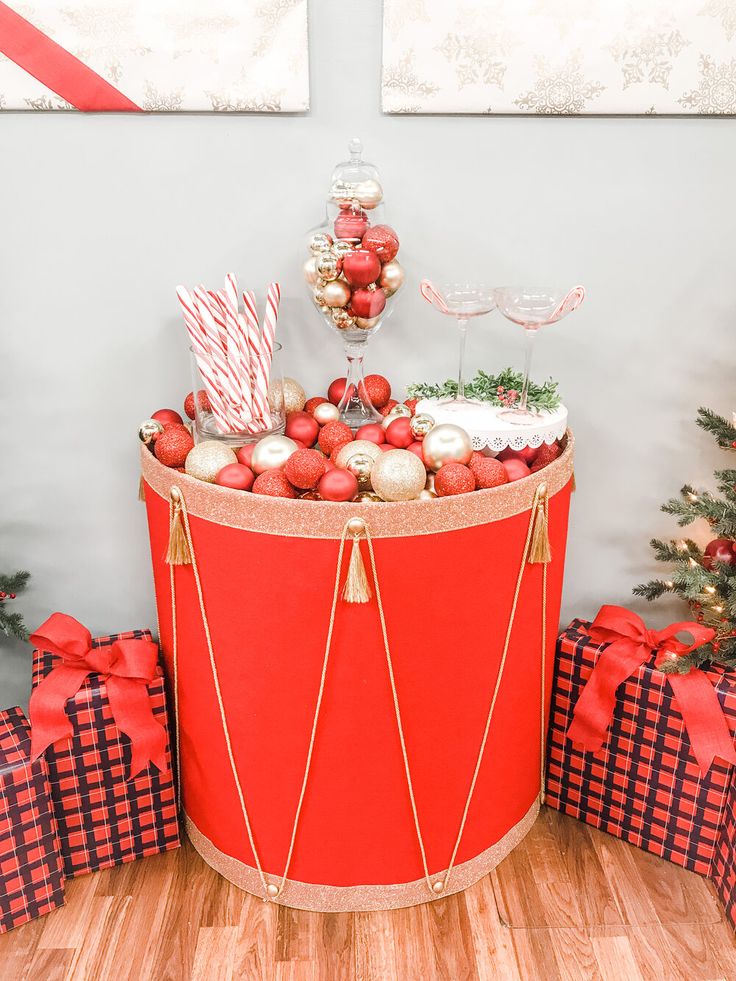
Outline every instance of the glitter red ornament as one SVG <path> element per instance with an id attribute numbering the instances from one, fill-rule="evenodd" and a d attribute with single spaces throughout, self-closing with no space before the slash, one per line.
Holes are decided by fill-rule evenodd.
<path id="1" fill-rule="evenodd" d="M 512 457 L 501 462 L 507 474 L 509 481 L 514 481 L 530 475 L 532 471 L 523 460 L 517 457 Z"/>
<path id="2" fill-rule="evenodd" d="M 313 397 L 307 400 L 305 404 L 304 410 L 309 413 L 312 414 L 316 406 L 327 402 L 329 400 L 321 396 L 319 397 Z"/>
<path id="3" fill-rule="evenodd" d="M 295 490 L 281 469 L 274 469 L 265 471 L 256 478 L 252 488 L 252 493 L 266 496 L 295 499 L 297 495 Z"/>
<path id="4" fill-rule="evenodd" d="M 531 468 L 531 472 L 535 472 L 547 466 L 561 454 L 561 447 L 555 442 L 551 444 L 543 443 L 538 449 Z"/>
<path id="5" fill-rule="evenodd" d="M 355 440 L 367 440 L 381 446 L 385 441 L 385 431 L 382 425 L 375 423 L 369 423 L 359 428 L 356 433 Z"/>
<path id="6" fill-rule="evenodd" d="M 355 288 L 363 288 L 375 282 L 379 277 L 381 270 L 381 263 L 378 257 L 372 252 L 366 249 L 359 248 L 345 256 L 343 260 L 343 274 L 348 283 Z"/>
<path id="7" fill-rule="evenodd" d="M 384 309 L 386 304 L 386 296 L 382 289 L 376 289 L 358 288 L 353 291 L 350 302 L 350 311 L 357 317 L 367 319 L 371 319 L 380 315 Z"/>
<path id="8" fill-rule="evenodd" d="M 178 467 L 183 466 L 189 452 L 194 446 L 194 441 L 188 430 L 182 425 L 174 424 L 165 429 L 163 433 L 159 435 L 154 445 L 154 454 L 161 463 L 169 467 Z"/>
<path id="9" fill-rule="evenodd" d="M 415 441 L 414 436 L 411 430 L 411 422 L 409 417 L 399 417 L 389 424 L 386 430 L 386 442 L 397 448 L 406 449 Z"/>
<path id="10" fill-rule="evenodd" d="M 398 237 L 392 228 L 386 225 L 375 225 L 367 230 L 362 238 L 361 244 L 362 248 L 374 252 L 382 263 L 386 263 L 392 261 L 398 253 L 399 247 Z"/>
<path id="11" fill-rule="evenodd" d="M 419 399 L 415 398 L 408 398 L 403 402 L 410 410 L 413 417 L 416 413 L 416 407 Z"/>
<path id="12" fill-rule="evenodd" d="M 380 409 L 387 404 L 391 397 L 391 387 L 389 381 L 383 376 L 379 374 L 371 374 L 365 376 L 362 394 L 367 397 L 376 409 Z"/>
<path id="13" fill-rule="evenodd" d="M 444 464 L 435 475 L 434 486 L 435 491 L 439 497 L 452 496 L 470 492 L 475 490 L 476 483 L 475 478 L 470 468 L 460 463 L 452 462 Z"/>
<path id="14" fill-rule="evenodd" d="M 186 397 L 184 404 L 184 411 L 190 420 L 195 420 L 195 411 L 194 392 L 190 392 Z M 211 406 L 208 394 L 205 390 L 199 390 L 198 395 L 198 400 L 200 411 L 205 412 L 211 411 Z"/>
<path id="15" fill-rule="evenodd" d="M 330 454 L 339 444 L 342 444 L 353 439 L 352 429 L 345 423 L 339 420 L 330 422 L 323 426 L 319 434 L 318 445 L 326 454 Z"/>
<path id="16" fill-rule="evenodd" d="M 350 471 L 336 468 L 324 474 L 318 485 L 318 493 L 323 500 L 337 502 L 351 501 L 358 491 L 358 480 Z"/>
<path id="17" fill-rule="evenodd" d="M 307 412 L 301 411 L 289 413 L 287 416 L 285 430 L 285 436 L 301 442 L 306 446 L 312 446 L 315 442 L 318 436 L 320 427 L 316 420 Z"/>
<path id="18" fill-rule="evenodd" d="M 183 420 L 180 414 L 174 410 L 165 408 L 158 410 L 152 414 L 151 418 L 161 423 L 165 426 L 172 424 L 183 424 Z"/>
<path id="19" fill-rule="evenodd" d="M 496 458 L 503 462 L 508 460 L 517 459 L 523 461 L 529 468 L 535 460 L 538 450 L 528 446 L 519 450 L 513 449 L 509 447 L 500 452 Z"/>
<path id="20" fill-rule="evenodd" d="M 474 449 L 471 458 L 467 465 L 473 470 L 475 466 L 483 461 L 488 458 L 481 452 Z"/>
<path id="21" fill-rule="evenodd" d="M 386 417 L 390 413 L 391 409 L 395 407 L 399 403 L 394 399 L 389 399 L 387 403 L 380 409 L 378 410 L 383 417 Z"/>
<path id="22" fill-rule="evenodd" d="M 474 462 L 471 460 L 470 468 L 475 477 L 477 489 L 485 489 L 499 486 L 508 482 L 509 478 L 503 463 L 491 457 L 484 457 L 480 460 Z"/>
<path id="23" fill-rule="evenodd" d="M 253 453 L 257 444 L 255 443 L 250 443 L 238 448 L 235 452 L 239 463 L 250 468 L 252 460 Z"/>
<path id="24" fill-rule="evenodd" d="M 239 463 L 227 465 L 218 472 L 215 479 L 215 483 L 221 486 L 244 491 L 249 491 L 252 487 L 256 476 L 250 468 Z"/>
<path id="25" fill-rule="evenodd" d="M 326 471 L 326 462 L 324 456 L 315 449 L 300 449 L 293 453 L 286 462 L 284 469 L 284 474 L 293 486 L 302 490 L 310 490 L 314 488 Z"/>

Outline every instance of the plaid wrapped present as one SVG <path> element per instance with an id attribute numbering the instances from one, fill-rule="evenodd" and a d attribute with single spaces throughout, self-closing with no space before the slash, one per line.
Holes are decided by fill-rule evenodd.
<path id="1" fill-rule="evenodd" d="M 64 904 L 63 874 L 56 826 L 51 803 L 47 767 L 44 759 L 30 760 L 30 732 L 27 720 L 19 707 L 0 712 L 0 934 Z"/>
<path id="2" fill-rule="evenodd" d="M 728 795 L 723 814 L 721 832 L 716 847 L 710 874 L 727 916 L 733 927 L 736 928 L 736 787 L 732 787 L 731 791 Z"/>
<path id="3" fill-rule="evenodd" d="M 180 845 L 176 796 L 169 749 L 164 678 L 149 630 L 139 630 L 92 639 L 84 627 L 71 618 L 56 613 L 34 634 L 33 687 L 30 715 L 33 727 L 33 754 L 45 750 L 54 809 L 58 824 L 65 875 L 72 877 L 170 850 Z M 77 689 L 68 699 L 62 694 L 61 709 L 66 732 L 54 727 L 60 719 L 50 720 L 38 697 L 44 685 L 51 685 L 63 672 L 70 674 L 76 670 L 79 676 L 70 686 Z M 135 679 L 136 688 L 125 687 L 117 673 L 124 653 L 137 652 L 136 644 L 144 640 L 151 656 L 150 680 Z M 155 719 L 159 748 L 141 753 L 127 732 L 134 733 L 135 712 L 145 714 L 148 728 Z M 61 622 L 87 635 L 79 650 L 90 644 L 81 664 L 72 657 L 74 644 L 59 645 L 52 624 Z"/>
<path id="4" fill-rule="evenodd" d="M 731 802 L 733 767 L 716 757 L 704 773 L 694 755 L 683 717 L 666 675 L 657 669 L 653 657 L 641 664 L 617 689 L 615 707 L 602 748 L 595 752 L 585 751 L 567 736 L 579 697 L 607 644 L 594 643 L 589 635 L 590 623 L 575 619 L 559 637 L 549 727 L 546 802 L 551 806 L 666 859 L 704 875 L 710 875 L 717 849 L 721 845 Z M 736 728 L 736 675 L 715 668 L 704 673 L 715 692 L 732 739 Z"/>

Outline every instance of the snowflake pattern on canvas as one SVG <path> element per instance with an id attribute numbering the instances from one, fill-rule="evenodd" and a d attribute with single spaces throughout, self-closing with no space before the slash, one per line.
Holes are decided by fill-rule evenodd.
<path id="1" fill-rule="evenodd" d="M 520 109 L 546 115 L 570 115 L 579 114 L 585 111 L 591 101 L 598 97 L 606 88 L 599 82 L 585 78 L 581 70 L 579 57 L 573 56 L 561 67 L 554 70 L 545 59 L 537 59 L 537 81 L 534 89 L 520 95 L 515 103 Z"/>
<path id="2" fill-rule="evenodd" d="M 621 66 L 624 89 L 633 84 L 647 82 L 668 88 L 675 59 L 689 43 L 678 30 L 663 32 L 650 30 L 636 40 L 620 36 L 609 49 L 613 57 Z"/>
<path id="3" fill-rule="evenodd" d="M 736 38 L 736 2 L 733 0 L 709 0 L 699 13 L 705 16 L 709 16 L 719 20 L 726 38 L 729 42 Z"/>
<path id="4" fill-rule="evenodd" d="M 736 115 L 736 59 L 719 64 L 704 55 L 700 62 L 702 77 L 698 88 L 682 96 L 680 102 L 684 107 L 705 115 Z"/>

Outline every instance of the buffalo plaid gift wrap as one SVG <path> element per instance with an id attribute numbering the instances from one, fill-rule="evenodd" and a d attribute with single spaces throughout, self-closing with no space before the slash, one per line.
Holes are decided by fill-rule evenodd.
<path id="1" fill-rule="evenodd" d="M 176 796 L 169 749 L 164 678 L 149 630 L 139 630 L 92 639 L 84 627 L 71 618 L 56 613 L 34 634 L 33 689 L 30 715 L 33 727 L 34 754 L 45 749 L 66 877 L 72 877 L 170 850 L 180 845 Z M 137 694 L 122 686 L 115 673 L 121 661 L 112 655 L 113 666 L 106 666 L 112 651 L 136 651 L 135 644 L 144 641 L 152 655 L 150 681 L 138 679 L 138 709 L 146 713 L 149 730 L 155 719 L 159 748 L 136 757 L 134 742 L 121 729 L 132 728 L 122 721 L 127 701 Z M 49 722 L 33 702 L 60 668 L 68 672 L 77 670 L 82 678 L 81 685 L 62 705 L 67 734 L 51 730 L 37 740 L 38 731 Z M 53 618 L 64 618 L 74 635 L 78 627 L 86 636 L 79 651 L 89 644 L 82 668 L 62 649 L 63 645 L 51 643 L 46 639 L 54 635 Z M 99 668 L 90 673 L 89 663 Z M 74 644 L 66 642 L 70 652 Z"/>
<path id="2" fill-rule="evenodd" d="M 31 763 L 30 754 L 31 739 L 28 723 L 20 708 L 15 707 L 0 712 L 0 933 L 64 905 L 63 876 L 56 822 L 53 815 L 46 762 L 42 757 Z"/>
<path id="3" fill-rule="evenodd" d="M 717 847 L 721 844 L 731 805 L 733 768 L 717 756 L 704 771 L 695 757 L 685 723 L 667 675 L 657 669 L 654 657 L 647 658 L 616 690 L 615 708 L 600 750 L 587 752 L 567 736 L 577 702 L 607 644 L 593 642 L 588 621 L 574 620 L 559 638 L 552 696 L 548 748 L 546 804 L 675 863 L 705 875 L 711 874 Z M 736 729 L 736 675 L 714 668 L 703 673 L 716 694 L 715 709 L 723 712 L 719 722 L 733 752 L 733 736 Z M 734 877 L 732 859 L 728 875 Z"/>
<path id="4" fill-rule="evenodd" d="M 733 927 L 736 928 L 736 787 L 731 788 L 724 810 L 721 832 L 716 848 L 711 870 L 711 877 L 726 913 Z"/>

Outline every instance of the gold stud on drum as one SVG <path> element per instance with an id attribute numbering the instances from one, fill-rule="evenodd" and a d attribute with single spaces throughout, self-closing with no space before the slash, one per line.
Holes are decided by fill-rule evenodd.
<path id="1" fill-rule="evenodd" d="M 270 883 L 267 887 L 267 891 L 270 898 L 276 898 L 279 894 L 280 891 L 278 886 L 274 883 Z"/>
<path id="2" fill-rule="evenodd" d="M 348 532 L 355 537 L 359 537 L 365 531 L 365 523 L 363 519 L 359 517 L 355 517 L 350 520 L 348 524 Z"/>
<path id="3" fill-rule="evenodd" d="M 444 888 L 444 884 L 441 880 L 437 880 L 439 881 L 434 882 L 432 888 L 434 892 L 438 894 L 442 892 Z"/>

